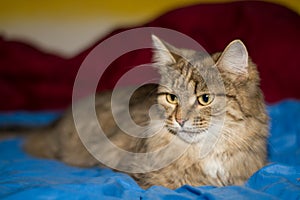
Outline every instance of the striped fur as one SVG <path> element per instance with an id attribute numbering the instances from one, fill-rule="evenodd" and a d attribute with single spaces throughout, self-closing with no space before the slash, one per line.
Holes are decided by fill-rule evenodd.
<path id="1" fill-rule="evenodd" d="M 129 173 L 144 189 L 154 185 L 160 185 L 174 189 L 185 184 L 196 186 L 205 185 L 225 186 L 226 185 L 241 184 L 266 163 L 266 140 L 268 136 L 268 118 L 262 93 L 259 87 L 259 76 L 255 65 L 248 57 L 247 50 L 240 41 L 234 41 L 221 53 L 216 53 L 211 57 L 203 52 L 175 48 L 154 36 L 153 38 L 155 50 L 154 55 L 154 61 L 161 76 L 161 81 L 159 86 L 154 85 L 144 86 L 135 92 L 130 102 L 130 113 L 133 121 L 142 126 L 150 125 L 149 109 L 154 103 L 160 106 L 155 110 L 154 121 L 148 129 L 146 134 L 151 134 L 156 126 L 155 122 L 161 120 L 165 122 L 165 126 L 150 137 L 142 138 L 131 137 L 123 132 L 116 124 L 111 113 L 110 92 L 99 94 L 96 98 L 96 110 L 101 125 L 108 138 L 117 146 L 130 152 L 147 153 L 158 151 L 167 146 L 168 148 L 156 157 L 149 158 L 154 166 L 177 155 L 176 159 L 165 166 L 142 173 Z M 92 166 L 100 164 L 85 148 L 79 138 L 75 129 L 71 111 L 70 109 L 55 127 L 43 135 L 34 135 L 29 138 L 25 147 L 28 152 L 38 156 L 55 158 L 72 165 L 83 166 Z M 127 159 L 113 152 L 100 148 L 99 154 L 103 153 L 120 165 L 125 163 Z M 94 134 L 98 134 L 87 118 L 81 122 L 80 126 L 83 131 Z M 199 104 L 199 97 L 208 100 L 208 93 L 213 100 L 207 105 Z M 133 169 L 140 169 L 144 163 L 129 163 Z M 126 105 L 120 104 L 118 108 L 121 114 L 125 109 Z M 125 117 L 122 123 L 126 125 Z M 168 98 L 169 94 L 175 95 Z M 216 69 L 219 75 L 215 75 Z M 122 94 L 118 97 L 122 100 Z M 101 142 L 95 145 L 101 146 Z"/>

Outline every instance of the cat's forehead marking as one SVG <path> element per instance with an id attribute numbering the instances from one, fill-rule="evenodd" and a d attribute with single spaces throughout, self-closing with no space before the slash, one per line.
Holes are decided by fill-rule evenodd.
<path id="1" fill-rule="evenodd" d="M 192 61 L 187 62 L 181 61 L 179 63 L 175 68 L 177 76 L 176 77 L 173 81 L 174 85 L 172 86 L 177 87 L 181 86 L 181 88 L 183 88 L 187 90 L 192 90 L 194 94 L 198 94 L 200 92 L 207 89 L 206 79 L 207 80 L 210 78 L 209 75 L 209 69 L 213 64 L 212 62 L 208 63 L 209 62 L 202 62 L 197 60 L 196 62 L 190 62 Z"/>
<path id="2" fill-rule="evenodd" d="M 202 52 L 192 52 L 194 53 L 187 54 L 176 60 L 176 62 L 166 68 L 167 70 L 162 74 L 162 78 L 161 83 L 166 85 L 171 88 L 172 92 L 182 96 L 198 96 L 204 93 L 208 92 L 207 81 L 212 82 L 208 81 L 216 76 L 211 75 L 211 67 L 216 65 L 212 57 Z"/>

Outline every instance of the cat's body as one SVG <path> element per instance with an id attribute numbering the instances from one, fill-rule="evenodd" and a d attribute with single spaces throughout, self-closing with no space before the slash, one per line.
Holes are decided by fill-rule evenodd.
<path id="1" fill-rule="evenodd" d="M 265 110 L 263 97 L 259 85 L 259 77 L 256 67 L 248 58 L 247 51 L 240 41 L 233 42 L 222 53 L 214 54 L 212 59 L 200 56 L 196 52 L 176 49 L 154 37 L 154 44 L 156 48 L 155 59 L 162 77 L 159 85 L 153 85 L 143 86 L 135 92 L 130 102 L 130 113 L 134 122 L 142 126 L 149 126 L 149 108 L 156 103 L 161 106 L 155 110 L 155 117 L 165 122 L 163 128 L 158 130 L 156 134 L 146 138 L 138 138 L 129 136 L 122 131 L 113 119 L 111 108 L 111 92 L 104 92 L 96 96 L 96 113 L 103 131 L 112 143 L 124 150 L 135 153 L 143 153 L 159 151 L 168 144 L 170 148 L 154 157 L 149 157 L 151 166 L 145 166 L 141 163 L 126 163 L 128 159 L 114 151 L 104 149 L 101 141 L 93 145 L 93 137 L 97 137 L 98 132 L 95 124 L 91 123 L 83 107 L 77 106 L 86 118 L 77 122 L 77 131 L 75 127 L 71 109 L 67 111 L 60 121 L 52 128 L 43 133 L 31 135 L 25 146 L 28 152 L 38 156 L 58 159 L 69 164 L 87 167 L 101 164 L 86 149 L 77 133 L 86 134 L 88 138 L 85 142 L 90 143 L 92 150 L 95 145 L 97 150 L 92 152 L 95 157 L 100 158 L 94 154 L 104 155 L 114 161 L 116 168 L 120 170 L 125 162 L 127 171 L 144 189 L 154 185 L 160 185 L 172 188 L 176 188 L 185 184 L 197 186 L 204 185 L 213 185 L 220 186 L 236 184 L 241 184 L 266 163 L 266 139 L 268 135 L 268 118 Z M 210 75 L 212 66 L 216 66 L 220 73 L 224 90 L 220 89 L 213 80 L 219 77 Z M 116 111 L 121 115 L 126 111 L 127 103 L 120 101 Z M 210 123 L 221 123 L 220 129 L 213 133 L 209 131 Z M 116 99 L 121 99 L 127 90 L 120 90 Z M 155 125 L 160 120 L 153 120 L 155 124 L 151 123 L 150 132 Z M 168 159 L 173 160 L 162 166 L 158 165 Z M 121 123 L 126 127 L 126 118 Z M 146 168 L 144 174 L 140 168 Z M 184 55 L 184 59 L 177 55 Z M 213 93 L 211 89 L 217 88 Z"/>

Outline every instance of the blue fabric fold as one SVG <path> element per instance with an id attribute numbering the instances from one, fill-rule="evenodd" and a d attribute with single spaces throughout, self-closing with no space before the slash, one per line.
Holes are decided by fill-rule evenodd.
<path id="1" fill-rule="evenodd" d="M 146 190 L 140 188 L 132 178 L 125 174 L 115 172 L 109 169 L 95 168 L 81 168 L 69 166 L 56 160 L 39 159 L 26 154 L 22 149 L 23 137 L 16 138 L 0 141 L 0 199 L 110 199 L 144 199 L 142 200 L 164 199 L 186 200 L 197 199 L 300 199 L 300 102 L 291 100 L 268 106 L 268 110 L 271 118 L 271 132 L 268 144 L 270 164 L 264 167 L 251 176 L 243 186 L 228 186 L 224 187 L 204 186 L 195 187 L 186 185 L 174 190 L 159 186 L 154 186 Z M 23 118 L 30 121 L 29 125 L 44 125 L 56 119 L 60 113 L 53 114 L 45 113 L 20 113 L 10 113 L 9 118 L 5 117 L 6 113 L 0 114 L 0 124 L 17 124 L 24 121 Z M 39 121 L 37 116 L 42 116 L 44 119 Z"/>

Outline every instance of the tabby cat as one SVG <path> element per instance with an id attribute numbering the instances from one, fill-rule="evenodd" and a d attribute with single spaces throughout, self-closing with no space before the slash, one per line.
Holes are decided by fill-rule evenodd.
<path id="1" fill-rule="evenodd" d="M 61 119 L 42 133 L 32 134 L 28 139 L 24 148 L 31 154 L 42 157 L 58 159 L 71 165 L 85 167 L 106 165 L 120 171 L 125 171 L 135 179 L 142 188 L 147 188 L 154 185 L 159 185 L 174 189 L 186 184 L 195 186 L 208 185 L 220 186 L 241 184 L 266 163 L 266 142 L 268 135 L 268 117 L 266 113 L 264 101 L 260 86 L 259 74 L 255 65 L 248 56 L 247 49 L 240 40 L 235 40 L 228 45 L 222 53 L 217 53 L 209 56 L 202 52 L 177 48 L 153 35 L 154 57 L 154 64 L 161 76 L 160 83 L 145 85 L 137 89 L 130 98 L 129 105 L 123 98 L 129 90 L 125 88 L 117 90 L 116 94 L 107 91 L 96 95 L 95 102 L 95 108 L 98 121 L 94 124 L 85 108 L 84 100 L 76 105 L 77 111 L 82 116 L 81 120 L 74 121 L 71 108 L 66 112 Z M 106 140 L 99 136 L 98 120 L 102 130 L 111 143 L 117 148 L 122 149 L 124 154 L 109 147 Z M 126 130 L 130 130 L 134 135 L 139 135 L 138 128 L 145 128 L 140 137 L 128 134 Z M 111 105 L 112 97 L 118 100 L 113 109 Z M 136 130 L 130 125 L 132 121 L 139 126 Z M 129 152 L 137 157 L 127 156 Z M 128 107 L 130 115 L 126 115 Z M 116 115 L 120 120 L 114 120 Z"/>

